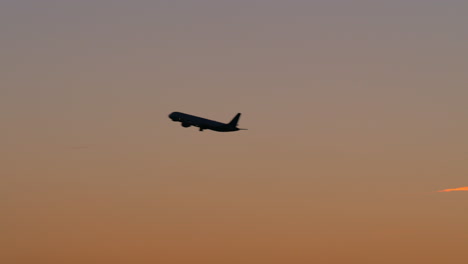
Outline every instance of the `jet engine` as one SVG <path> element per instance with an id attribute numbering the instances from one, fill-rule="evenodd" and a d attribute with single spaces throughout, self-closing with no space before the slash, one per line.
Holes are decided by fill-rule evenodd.
<path id="1" fill-rule="evenodd" d="M 188 123 L 182 122 L 182 124 L 181 125 L 186 128 L 192 126 Z"/>

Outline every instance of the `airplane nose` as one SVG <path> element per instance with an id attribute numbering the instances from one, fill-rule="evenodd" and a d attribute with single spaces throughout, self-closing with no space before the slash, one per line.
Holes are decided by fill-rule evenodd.
<path id="1" fill-rule="evenodd" d="M 168 114 L 170 115 L 168 116 L 171 120 L 175 121 L 176 117 L 175 118 L 175 113 L 170 113 L 172 114 Z"/>

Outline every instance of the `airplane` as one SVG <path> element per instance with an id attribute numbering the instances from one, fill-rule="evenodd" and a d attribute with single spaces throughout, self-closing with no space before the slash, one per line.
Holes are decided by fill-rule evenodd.
<path id="1" fill-rule="evenodd" d="M 219 132 L 229 132 L 241 130 L 246 130 L 248 129 L 237 128 L 237 124 L 240 117 L 241 113 L 239 113 L 228 123 L 223 123 L 203 118 L 183 113 L 179 112 L 174 112 L 169 115 L 170 119 L 175 122 L 181 122 L 181 125 L 186 128 L 193 126 L 198 127 L 200 132 L 204 130 L 204 129 L 208 129 Z"/>

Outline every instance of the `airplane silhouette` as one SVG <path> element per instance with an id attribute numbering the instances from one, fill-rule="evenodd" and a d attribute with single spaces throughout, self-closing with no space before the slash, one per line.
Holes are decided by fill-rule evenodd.
<path id="1" fill-rule="evenodd" d="M 239 120 L 241 113 L 239 113 L 228 123 L 223 123 L 203 118 L 183 113 L 179 112 L 174 112 L 169 115 L 170 119 L 175 122 L 181 122 L 181 125 L 186 128 L 192 126 L 198 127 L 200 132 L 204 130 L 204 129 L 208 129 L 219 132 L 229 132 L 241 130 L 246 130 L 248 129 L 237 128 L 237 124 Z"/>

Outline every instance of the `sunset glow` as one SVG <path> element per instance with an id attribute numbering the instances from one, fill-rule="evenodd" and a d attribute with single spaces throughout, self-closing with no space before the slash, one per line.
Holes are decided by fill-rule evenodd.
<path id="1" fill-rule="evenodd" d="M 0 263 L 9 264 L 310 264 L 412 264 L 467 263 L 468 233 L 468 191 L 468 185 L 467 138 L 468 0 L 392 0 L 384 1 L 340 0 L 153 0 L 67 0 L 0 0 L 0 147 Z M 182 121 L 180 112 L 225 124 L 241 113 L 237 128 L 249 130 L 225 132 L 234 128 L 192 118 Z"/>
<path id="2" fill-rule="evenodd" d="M 440 192 L 446 192 L 461 191 L 468 191 L 468 187 L 458 187 L 460 188 L 448 189 L 437 191 Z"/>

